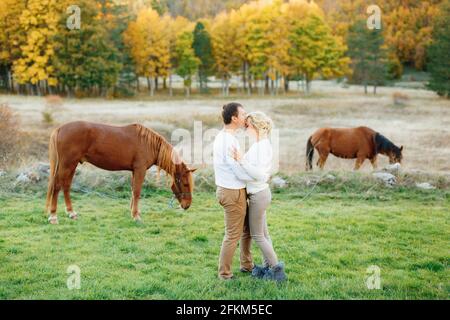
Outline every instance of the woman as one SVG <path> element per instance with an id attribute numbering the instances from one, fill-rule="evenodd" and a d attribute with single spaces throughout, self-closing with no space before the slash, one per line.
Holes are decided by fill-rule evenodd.
<path id="1" fill-rule="evenodd" d="M 272 129 L 273 124 L 271 119 L 262 112 L 253 112 L 247 115 L 246 122 L 246 130 L 248 134 L 256 138 L 256 142 L 252 144 L 247 153 L 242 157 L 238 150 L 232 149 L 232 156 L 254 180 L 246 182 L 246 186 L 249 203 L 248 207 L 249 213 L 249 223 L 251 236 L 257 244 L 261 250 L 264 258 L 264 262 L 263 266 L 255 266 L 251 273 L 254 277 L 278 281 L 282 281 L 286 279 L 283 262 L 279 262 L 271 241 L 268 231 L 266 217 L 266 209 L 271 202 L 271 193 L 268 182 L 272 165 L 272 147 L 268 137 Z"/>

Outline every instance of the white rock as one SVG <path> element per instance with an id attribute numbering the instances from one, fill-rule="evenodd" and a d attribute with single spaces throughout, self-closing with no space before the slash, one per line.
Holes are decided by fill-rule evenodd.
<path id="1" fill-rule="evenodd" d="M 17 182 L 24 183 L 29 183 L 31 181 L 27 174 L 25 173 L 20 173 L 18 177 L 16 179 Z"/>
<path id="2" fill-rule="evenodd" d="M 47 163 L 39 163 L 36 168 L 38 172 L 46 175 L 49 175 L 50 171 L 50 165 Z"/>
<path id="3" fill-rule="evenodd" d="M 328 174 L 325 178 L 325 180 L 331 181 L 335 181 L 336 179 L 336 177 L 330 174 Z"/>
<path id="4" fill-rule="evenodd" d="M 373 176 L 378 179 L 383 181 L 384 182 L 386 186 L 392 186 L 396 184 L 396 177 L 390 173 L 384 172 L 377 172 L 373 173 Z"/>
<path id="5" fill-rule="evenodd" d="M 282 178 L 278 176 L 276 176 L 272 178 L 272 185 L 276 188 L 285 188 L 287 185 L 287 181 Z"/>
<path id="6" fill-rule="evenodd" d="M 5 171 L 1 169 L 0 170 L 0 177 L 4 176 L 5 174 L 6 176 L 6 171 Z"/>
<path id="7" fill-rule="evenodd" d="M 385 171 L 394 174 L 398 174 L 400 172 L 401 168 L 401 164 L 399 163 L 394 163 L 396 164 L 391 164 L 382 169 Z"/>
<path id="8" fill-rule="evenodd" d="M 416 187 L 421 189 L 428 190 L 432 190 L 437 188 L 429 183 L 416 183 Z"/>

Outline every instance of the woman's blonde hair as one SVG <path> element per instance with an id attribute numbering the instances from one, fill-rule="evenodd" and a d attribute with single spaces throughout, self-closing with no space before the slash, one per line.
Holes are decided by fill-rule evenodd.
<path id="1" fill-rule="evenodd" d="M 268 135 L 270 134 L 273 127 L 273 122 L 270 117 L 268 117 L 265 113 L 258 111 L 254 112 L 252 112 L 248 114 L 246 119 L 254 126 L 259 135 L 263 135 L 264 134 Z"/>

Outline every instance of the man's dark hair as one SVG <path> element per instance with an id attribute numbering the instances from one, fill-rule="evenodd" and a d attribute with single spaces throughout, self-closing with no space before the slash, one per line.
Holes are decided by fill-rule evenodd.
<path id="1" fill-rule="evenodd" d="M 233 116 L 238 116 L 238 108 L 241 107 L 242 107 L 242 105 L 238 103 L 233 102 L 231 103 L 226 104 L 223 106 L 222 117 L 225 125 L 226 125 L 230 124 Z"/>

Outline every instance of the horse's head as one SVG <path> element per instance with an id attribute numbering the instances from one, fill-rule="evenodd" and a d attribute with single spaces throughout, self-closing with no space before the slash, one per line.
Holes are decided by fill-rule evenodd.
<path id="1" fill-rule="evenodd" d="M 192 195 L 194 184 L 192 174 L 196 169 L 190 169 L 183 163 L 176 165 L 176 170 L 173 176 L 173 182 L 171 188 L 175 196 L 179 202 L 182 208 L 186 210 L 190 207 L 192 200 Z"/>
<path id="2" fill-rule="evenodd" d="M 403 147 L 402 145 L 399 149 L 397 146 L 393 145 L 388 155 L 390 164 L 399 163 L 401 163 L 403 157 L 402 154 Z"/>

